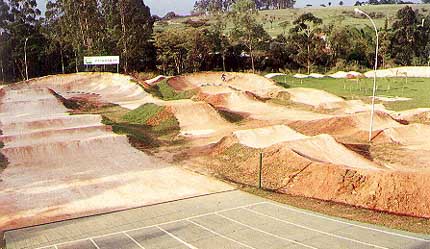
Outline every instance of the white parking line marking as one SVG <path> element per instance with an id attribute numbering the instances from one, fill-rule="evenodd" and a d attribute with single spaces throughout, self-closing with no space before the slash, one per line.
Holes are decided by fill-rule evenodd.
<path id="1" fill-rule="evenodd" d="M 272 233 L 267 232 L 263 230 L 250 226 L 236 220 L 230 218 L 221 214 L 217 213 L 215 214 L 217 215 L 233 222 L 239 224 L 248 228 L 252 230 L 260 232 L 273 237 L 296 244 L 309 248 L 315 249 L 319 249 L 318 248 L 301 243 L 297 241 L 285 238 Z"/>
<path id="2" fill-rule="evenodd" d="M 224 212 L 253 206 L 266 203 L 267 202 L 256 202 L 258 203 L 254 203 L 237 207 L 206 213 L 205 214 L 197 215 L 185 218 L 157 224 L 148 226 L 141 227 L 133 229 L 117 232 L 102 235 L 84 238 L 82 239 L 75 240 L 59 243 L 52 245 L 35 248 L 36 249 L 45 249 L 54 246 L 58 246 L 68 244 L 70 243 L 83 241 L 91 239 L 101 238 L 114 235 L 117 235 L 125 232 L 126 233 L 141 230 L 147 228 L 151 228 L 159 226 L 164 225 L 170 224 L 182 221 L 187 221 L 188 219 L 192 219 L 206 216 L 215 214 L 218 212 Z"/>
<path id="3" fill-rule="evenodd" d="M 331 218 L 316 214 L 302 211 L 298 210 L 285 206 L 280 205 L 270 202 L 264 202 L 256 205 L 265 204 L 267 204 L 279 207 L 285 209 L 293 211 L 299 213 L 324 219 L 336 222 L 353 226 L 369 230 L 383 233 L 400 237 L 408 238 L 409 239 L 427 242 L 430 242 L 430 240 L 411 236 L 392 232 L 382 230 L 374 228 L 364 226 L 339 220 Z"/>
<path id="4" fill-rule="evenodd" d="M 178 237 L 174 235 L 162 228 L 158 226 L 155 226 L 159 229 L 171 237 L 175 239 L 180 242 L 186 246 L 191 249 L 198 249 L 198 248 L 184 241 Z"/>
<path id="5" fill-rule="evenodd" d="M 384 249 L 388 249 L 390 248 L 380 246 L 365 242 L 349 238 L 331 233 L 326 232 L 301 225 L 291 222 L 268 215 L 265 214 L 248 208 L 244 208 L 247 210 L 258 215 L 270 218 L 271 219 L 284 223 L 292 225 L 298 227 L 308 230 L 323 234 L 329 236 L 341 239 L 346 240 L 365 245 L 377 248 Z"/>
<path id="6" fill-rule="evenodd" d="M 139 248 L 144 249 L 145 249 L 142 245 L 133 238 L 128 234 L 125 232 L 122 233 L 126 236 L 136 244 Z"/>
<path id="7" fill-rule="evenodd" d="M 90 239 L 89 239 L 94 246 L 98 249 L 101 249 L 99 247 L 92 238 Z"/>
<path id="8" fill-rule="evenodd" d="M 193 221 L 188 219 L 187 221 L 203 229 L 220 237 L 228 240 L 238 244 L 247 248 L 253 249 L 257 249 L 241 242 L 226 236 L 219 233 L 215 231 L 197 223 Z"/>

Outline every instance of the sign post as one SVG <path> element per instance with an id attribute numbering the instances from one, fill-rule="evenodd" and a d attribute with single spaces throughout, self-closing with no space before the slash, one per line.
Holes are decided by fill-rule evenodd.
<path id="1" fill-rule="evenodd" d="M 92 56 L 90 57 L 84 57 L 84 65 L 87 66 L 112 65 L 116 65 L 117 67 L 117 73 L 119 73 L 120 56 Z"/>

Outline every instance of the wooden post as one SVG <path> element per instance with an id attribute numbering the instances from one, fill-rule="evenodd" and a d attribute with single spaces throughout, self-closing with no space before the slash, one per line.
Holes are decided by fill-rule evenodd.
<path id="1" fill-rule="evenodd" d="M 258 186 L 260 190 L 262 187 L 262 175 L 263 159 L 263 154 L 264 153 L 260 152 L 259 159 L 259 181 Z"/>

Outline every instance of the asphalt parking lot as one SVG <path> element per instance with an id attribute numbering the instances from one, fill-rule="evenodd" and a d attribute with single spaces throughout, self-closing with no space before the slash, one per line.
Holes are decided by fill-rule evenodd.
<path id="1" fill-rule="evenodd" d="M 339 219 L 291 207 L 235 190 L 150 206 L 124 211 L 66 221 L 6 232 L 5 236 L 7 249 L 129 249 L 200 248 L 260 248 L 264 249 L 281 248 L 316 248 L 320 249 L 349 248 L 384 248 L 413 249 L 430 248 L 430 236 L 408 233 L 376 226 Z"/>

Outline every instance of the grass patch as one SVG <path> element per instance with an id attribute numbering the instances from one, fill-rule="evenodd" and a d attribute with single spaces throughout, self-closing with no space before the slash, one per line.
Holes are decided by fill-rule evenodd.
<path id="1" fill-rule="evenodd" d="M 103 117 L 102 123 L 111 126 L 114 133 L 127 136 L 133 146 L 139 149 L 151 149 L 163 145 L 172 143 L 173 144 L 179 143 L 182 141 L 176 141 L 177 134 L 180 132 L 179 123 L 173 115 L 150 125 L 146 123 L 156 117 L 166 108 L 152 104 L 146 104 L 133 111 L 117 106 L 107 106 L 89 109 L 84 111 L 74 112 L 74 114 L 97 114 Z"/>
<path id="2" fill-rule="evenodd" d="M 159 106 L 151 103 L 147 104 L 145 104 L 136 109 L 129 112 L 122 117 L 123 120 L 133 124 L 138 124 L 145 125 L 148 121 L 151 118 L 163 111 L 164 107 Z"/>
<path id="3" fill-rule="evenodd" d="M 194 90 L 179 91 L 179 92 L 172 88 L 168 83 L 168 79 L 166 79 L 156 84 L 157 85 L 148 90 L 148 92 L 155 96 L 167 101 L 173 100 L 188 99 L 192 98 L 196 93 L 196 91 Z"/>
<path id="4" fill-rule="evenodd" d="M 430 219 L 396 215 L 367 209 L 359 208 L 348 205 L 303 197 L 277 193 L 269 191 L 257 189 L 258 188 L 247 186 L 240 186 L 241 190 L 281 203 L 287 204 L 302 209 L 309 210 L 328 215 L 366 223 L 384 226 L 389 228 L 403 230 L 416 233 L 430 234 Z"/>
<path id="5" fill-rule="evenodd" d="M 428 92 L 430 92 L 430 79 L 426 78 L 409 78 L 407 84 L 405 78 L 379 78 L 377 81 L 377 96 L 384 96 L 401 97 L 412 98 L 408 101 L 382 102 L 377 100 L 377 103 L 382 103 L 389 109 L 396 111 L 418 108 L 426 108 L 430 107 L 430 99 L 428 96 Z M 274 79 L 281 86 L 288 88 L 302 87 L 307 88 L 313 88 L 327 91 L 348 100 L 356 99 L 360 99 L 370 104 L 373 86 L 373 79 L 369 78 L 357 80 L 327 78 L 317 79 L 298 79 L 288 76 L 279 76 Z"/>

